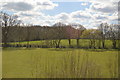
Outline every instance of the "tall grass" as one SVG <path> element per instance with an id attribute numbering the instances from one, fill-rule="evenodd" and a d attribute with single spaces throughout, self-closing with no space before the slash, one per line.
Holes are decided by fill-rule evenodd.
<path id="1" fill-rule="evenodd" d="M 19 49 L 15 50 L 15 48 L 14 47 L 12 51 L 11 47 L 10 49 L 7 49 L 3 50 L 3 77 L 9 78 L 10 77 L 16 77 L 16 78 L 20 77 L 24 78 L 22 77 L 28 78 L 26 77 L 33 78 L 114 78 L 118 77 L 118 64 L 117 66 L 118 60 L 118 56 L 117 51 L 105 51 L 95 50 L 97 51 L 78 49 L 63 49 L 65 50 L 59 49 Z M 20 73 L 22 74 L 19 74 Z"/>

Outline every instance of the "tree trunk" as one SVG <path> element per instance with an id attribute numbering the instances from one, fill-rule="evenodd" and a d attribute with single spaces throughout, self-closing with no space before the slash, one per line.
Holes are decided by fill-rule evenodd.
<path id="1" fill-rule="evenodd" d="M 98 45 L 99 50 L 101 47 L 101 40 L 99 40 Z"/>
<path id="2" fill-rule="evenodd" d="M 102 47 L 104 50 L 105 46 L 105 40 L 102 40 Z"/>
<path id="3" fill-rule="evenodd" d="M 69 48 L 71 45 L 71 39 L 68 39 L 69 43 Z"/>
<path id="4" fill-rule="evenodd" d="M 7 47 L 7 35 L 4 35 L 4 47 Z"/>
<path id="5" fill-rule="evenodd" d="M 29 46 L 29 39 L 27 42 L 27 49 Z"/>
<path id="6" fill-rule="evenodd" d="M 76 39 L 77 43 L 77 47 L 79 48 L 79 39 Z"/>
<path id="7" fill-rule="evenodd" d="M 57 48 L 61 47 L 60 46 L 60 41 L 62 40 L 59 40 L 56 47 Z"/>
<path id="8" fill-rule="evenodd" d="M 96 48 L 95 43 L 97 41 L 93 40 L 93 48 L 95 49 Z"/>
<path id="9" fill-rule="evenodd" d="M 92 48 L 92 40 L 90 38 L 89 47 L 90 48 Z"/>
<path id="10" fill-rule="evenodd" d="M 116 49 L 116 40 L 114 40 L 112 41 L 113 45 L 113 48 Z"/>

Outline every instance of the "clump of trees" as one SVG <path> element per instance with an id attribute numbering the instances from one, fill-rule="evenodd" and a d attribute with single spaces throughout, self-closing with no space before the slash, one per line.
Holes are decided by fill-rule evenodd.
<path id="1" fill-rule="evenodd" d="M 89 41 L 90 39 L 89 48 L 96 48 L 97 43 L 98 44 L 98 48 L 102 48 L 105 49 L 106 48 L 105 44 L 107 39 L 108 40 L 112 41 L 112 48 L 116 49 L 117 47 L 117 41 L 119 41 L 120 39 L 119 35 L 120 36 L 119 32 L 120 28 L 120 25 L 114 24 L 108 25 L 110 24 L 105 23 L 101 23 L 103 24 L 99 24 L 101 25 L 97 28 L 99 29 L 89 29 L 84 31 L 82 37 L 83 38 L 87 38 Z"/>
<path id="2" fill-rule="evenodd" d="M 112 42 L 112 44 L 113 48 L 117 48 L 116 45 L 117 47 L 117 42 L 120 38 L 119 37 L 119 32 L 120 28 L 119 30 L 120 26 L 120 25 L 114 24 L 108 25 L 110 24 L 104 23 L 102 23 L 98 28 L 99 31 L 100 29 L 101 34 L 100 34 L 102 42 L 102 48 L 105 48 L 105 40 L 111 40 Z"/>
<path id="3" fill-rule="evenodd" d="M 85 30 L 82 35 L 81 37 L 89 40 L 89 46 L 87 47 L 91 48 L 95 48 L 96 43 L 95 43 L 99 35 L 100 38 L 99 33 L 99 31 L 95 29 L 87 29 L 89 30 Z"/>

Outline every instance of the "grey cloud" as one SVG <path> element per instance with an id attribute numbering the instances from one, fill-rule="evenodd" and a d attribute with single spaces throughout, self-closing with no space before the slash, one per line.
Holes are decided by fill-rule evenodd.
<path id="1" fill-rule="evenodd" d="M 23 2 L 10 2 L 8 3 L 4 5 L 3 4 L 3 9 L 10 9 L 11 10 L 12 9 L 16 11 L 25 11 L 33 9 L 33 6 L 30 4 Z"/>
<path id="2" fill-rule="evenodd" d="M 68 18 L 68 16 L 64 15 L 63 15 L 59 17 L 62 19 L 65 20 L 69 19 Z"/>
<path id="3" fill-rule="evenodd" d="M 94 8 L 93 6 L 93 10 L 100 11 L 106 13 L 112 13 L 116 11 L 115 9 L 110 7 L 100 8 Z"/>
<path id="4" fill-rule="evenodd" d="M 34 15 L 28 14 L 20 14 L 23 16 L 28 16 L 29 17 Z"/>
<path id="5" fill-rule="evenodd" d="M 120 21 L 120 18 L 116 19 L 116 20 Z"/>
<path id="6" fill-rule="evenodd" d="M 66 20 L 70 17 L 66 14 L 61 14 L 57 17 L 63 20 Z"/>
<path id="7" fill-rule="evenodd" d="M 51 4 L 47 2 L 43 2 L 42 6 L 43 5 L 50 6 Z"/>
<path id="8" fill-rule="evenodd" d="M 118 10 L 120 13 L 120 1 L 118 4 Z"/>
<path id="9" fill-rule="evenodd" d="M 42 2 L 44 3 L 37 2 L 37 5 L 49 6 L 51 6 L 51 4 L 47 2 Z"/>
<path id="10" fill-rule="evenodd" d="M 109 6 L 108 6 L 101 8 L 102 7 L 96 8 L 93 4 L 91 7 L 92 10 L 105 13 L 113 13 L 118 10 L 116 9 L 119 8 L 115 5 L 112 6 L 112 4 Z"/>
<path id="11" fill-rule="evenodd" d="M 118 19 L 114 19 L 111 21 L 120 21 L 120 18 L 116 18 Z"/>
<path id="12" fill-rule="evenodd" d="M 107 19 L 107 17 L 98 16 L 98 17 L 95 18 L 97 19 Z"/>
<path id="13" fill-rule="evenodd" d="M 26 16 L 32 16 L 34 15 L 26 13 L 22 13 L 19 15 Z"/>
<path id="14" fill-rule="evenodd" d="M 91 18 L 89 16 L 85 16 L 80 14 L 75 14 L 71 17 L 76 18 Z"/>
<path id="15" fill-rule="evenodd" d="M 37 1 L 37 5 L 42 5 L 42 3 L 38 2 Z"/>

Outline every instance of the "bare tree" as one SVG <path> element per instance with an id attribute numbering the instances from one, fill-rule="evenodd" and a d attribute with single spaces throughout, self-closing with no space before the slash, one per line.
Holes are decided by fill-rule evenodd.
<path id="1" fill-rule="evenodd" d="M 119 37 L 118 38 L 119 32 L 118 33 L 119 27 L 119 25 L 112 24 L 112 26 L 111 24 L 108 30 L 108 33 L 109 37 L 112 42 L 113 48 L 116 48 L 117 44 L 117 41 Z"/>
<path id="2" fill-rule="evenodd" d="M 77 29 L 77 35 L 76 39 L 77 43 L 77 47 L 79 47 L 79 41 L 81 34 L 82 36 L 83 31 L 85 31 L 87 29 L 81 25 L 79 25 Z"/>
<path id="3" fill-rule="evenodd" d="M 67 25 L 62 25 L 60 24 L 56 26 L 54 24 L 53 29 L 55 31 L 52 31 L 53 36 L 52 34 L 52 36 L 54 40 L 53 39 L 53 44 L 55 44 L 56 48 L 59 48 L 60 46 L 61 40 L 64 39 L 66 34 L 65 33 L 65 26 Z"/>
<path id="4" fill-rule="evenodd" d="M 13 27 L 18 25 L 19 24 L 20 24 L 18 20 L 16 19 L 19 18 L 15 15 L 10 15 L 6 13 L 0 12 L 0 16 L 2 27 L 4 27 L 2 30 L 2 34 L 3 40 L 2 40 L 4 44 L 4 47 L 7 47 L 8 34 L 9 34 L 10 27 Z"/>
<path id="5" fill-rule="evenodd" d="M 106 35 L 108 31 L 109 25 L 107 23 L 103 23 L 99 25 L 101 26 L 98 27 L 98 31 L 99 29 L 101 32 L 101 36 L 102 40 L 101 38 L 102 44 L 102 48 L 105 48 L 105 43 Z"/>

